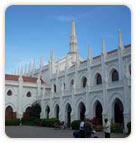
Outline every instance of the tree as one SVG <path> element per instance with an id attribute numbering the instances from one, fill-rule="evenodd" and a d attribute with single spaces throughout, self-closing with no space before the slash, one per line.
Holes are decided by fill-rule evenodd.
<path id="1" fill-rule="evenodd" d="M 32 117 L 40 118 L 41 108 L 40 103 L 37 101 L 36 101 L 32 104 L 31 109 L 32 109 L 31 113 Z"/>

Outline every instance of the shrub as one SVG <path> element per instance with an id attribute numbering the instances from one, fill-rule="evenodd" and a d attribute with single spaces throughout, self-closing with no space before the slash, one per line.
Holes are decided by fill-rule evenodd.
<path id="1" fill-rule="evenodd" d="M 34 122 L 35 125 L 37 126 L 41 126 L 42 119 L 35 119 Z"/>
<path id="2" fill-rule="evenodd" d="M 6 126 L 12 125 L 16 126 L 20 125 L 20 119 L 11 119 L 9 120 L 5 120 L 5 125 L 8 125 Z"/>
<path id="3" fill-rule="evenodd" d="M 35 120 L 38 118 L 32 117 L 28 117 L 26 118 L 22 118 L 21 121 L 22 125 L 35 125 Z"/>
<path id="4" fill-rule="evenodd" d="M 128 122 L 127 125 L 128 130 L 128 134 L 132 133 L 131 132 L 131 122 Z"/>
<path id="5" fill-rule="evenodd" d="M 41 120 L 41 125 L 45 127 L 54 127 L 55 122 L 56 123 L 60 123 L 61 122 L 57 119 L 55 118 L 51 118 L 49 119 L 45 119 Z"/>
<path id="6" fill-rule="evenodd" d="M 74 120 L 71 124 L 72 130 L 79 130 L 79 128 L 81 120 Z"/>
<path id="7" fill-rule="evenodd" d="M 117 123 L 112 123 L 111 128 L 111 132 L 114 133 L 123 133 L 123 124 Z"/>

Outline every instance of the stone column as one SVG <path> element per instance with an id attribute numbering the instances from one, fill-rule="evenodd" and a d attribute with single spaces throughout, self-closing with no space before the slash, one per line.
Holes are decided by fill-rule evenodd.
<path id="1" fill-rule="evenodd" d="M 20 75 L 18 80 L 19 84 L 19 88 L 18 86 L 19 90 L 18 95 L 17 108 L 17 118 L 20 119 L 23 117 L 23 110 L 22 112 L 23 101 L 22 96 L 23 98 L 23 80 L 22 75 Z"/>

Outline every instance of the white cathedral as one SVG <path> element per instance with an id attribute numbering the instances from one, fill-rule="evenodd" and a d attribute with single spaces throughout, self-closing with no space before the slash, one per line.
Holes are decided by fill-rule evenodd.
<path id="1" fill-rule="evenodd" d="M 102 41 L 102 46 L 101 55 L 94 57 L 92 57 L 90 46 L 88 46 L 88 58 L 83 61 L 78 52 L 77 39 L 75 28 L 75 23 L 72 19 L 72 28 L 70 37 L 70 41 L 69 45 L 70 49 L 67 55 L 57 61 L 54 57 L 52 50 L 50 54 L 50 59 L 47 65 L 44 65 L 43 59 L 41 59 L 40 68 L 36 68 L 35 61 L 29 64 L 29 68 L 18 72 L 14 74 L 5 74 L 5 118 L 8 119 L 21 118 L 24 116 L 28 116 L 31 109 L 31 105 L 36 101 L 40 102 L 41 110 L 40 118 L 53 118 L 51 117 L 59 118 L 59 120 L 64 121 L 68 127 L 73 120 L 78 120 L 82 118 L 96 119 L 100 119 L 103 125 L 105 117 L 106 118 L 115 123 L 123 123 L 124 127 L 124 132 L 127 132 L 127 124 L 131 119 L 131 45 L 123 45 L 121 33 L 120 31 L 119 34 L 118 48 L 110 52 L 106 52 L 106 49 L 104 39 Z"/>

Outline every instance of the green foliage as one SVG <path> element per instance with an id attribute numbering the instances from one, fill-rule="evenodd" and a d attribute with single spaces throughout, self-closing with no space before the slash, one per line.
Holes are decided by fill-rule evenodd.
<path id="1" fill-rule="evenodd" d="M 112 123 L 111 128 L 111 132 L 114 133 L 123 133 L 123 124 L 117 123 Z"/>
<path id="2" fill-rule="evenodd" d="M 35 125 L 35 122 L 36 118 L 34 117 L 29 117 L 25 118 L 22 118 L 21 121 L 22 125 Z"/>
<path id="3" fill-rule="evenodd" d="M 36 118 L 40 118 L 41 108 L 40 104 L 38 102 L 34 102 L 31 107 L 31 116 Z"/>
<path id="4" fill-rule="evenodd" d="M 132 133 L 131 132 L 131 122 L 128 122 L 127 125 L 128 130 L 128 134 Z"/>
<path id="5" fill-rule="evenodd" d="M 55 122 L 56 123 L 57 123 L 61 122 L 57 119 L 55 118 L 52 118 L 48 119 L 43 119 L 41 122 L 41 126 L 48 127 L 54 127 Z"/>
<path id="6" fill-rule="evenodd" d="M 79 128 L 81 120 L 74 120 L 71 124 L 72 130 L 79 130 Z"/>
<path id="7" fill-rule="evenodd" d="M 5 120 L 5 125 L 8 126 L 12 125 L 16 126 L 20 125 L 20 119 L 12 119 L 8 120 Z"/>

